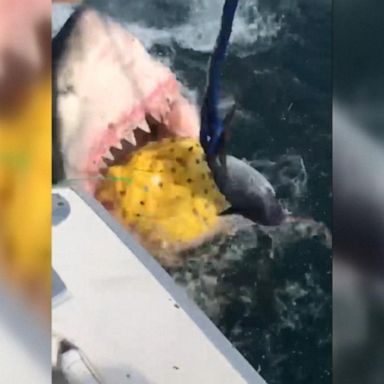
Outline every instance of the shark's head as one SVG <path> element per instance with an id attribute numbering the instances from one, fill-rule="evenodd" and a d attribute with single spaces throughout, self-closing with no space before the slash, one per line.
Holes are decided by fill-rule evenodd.
<path id="1" fill-rule="evenodd" d="M 117 23 L 93 10 L 81 9 L 73 14 L 55 38 L 53 45 L 55 93 L 54 108 L 54 150 L 59 151 L 64 175 L 54 175 L 54 182 L 61 178 L 85 180 L 81 185 L 93 194 L 97 176 L 104 172 L 106 167 L 127 156 L 150 141 L 171 137 L 182 137 L 197 138 L 199 134 L 199 118 L 195 107 L 181 95 L 181 87 L 174 74 L 163 64 L 151 57 L 139 40 Z M 61 168 L 54 164 L 54 172 Z"/>

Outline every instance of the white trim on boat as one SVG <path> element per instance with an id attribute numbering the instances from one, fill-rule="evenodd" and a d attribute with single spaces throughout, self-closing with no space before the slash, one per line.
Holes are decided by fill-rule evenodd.
<path id="1" fill-rule="evenodd" d="M 53 331 L 76 346 L 88 360 L 103 383 L 195 384 L 199 382 L 210 384 L 238 384 L 243 383 L 266 384 L 259 375 L 197 306 L 147 251 L 137 243 L 133 237 L 111 217 L 97 201 L 80 191 L 67 188 L 55 188 L 56 201 L 61 203 L 53 207 L 56 218 L 52 234 L 52 260 L 54 268 L 62 280 L 68 295 L 67 300 L 58 302 L 53 309 L 52 320 Z"/>

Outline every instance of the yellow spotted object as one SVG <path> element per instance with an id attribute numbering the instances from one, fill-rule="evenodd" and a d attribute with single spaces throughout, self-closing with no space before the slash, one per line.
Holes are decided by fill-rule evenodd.
<path id="1" fill-rule="evenodd" d="M 199 142 L 193 139 L 177 138 L 179 139 L 166 139 L 148 144 L 134 153 L 126 164 L 110 167 L 105 179 L 101 182 L 95 196 L 125 224 L 136 232 L 145 240 L 168 245 L 184 245 L 205 235 L 213 229 L 218 222 L 218 215 L 230 206 L 218 190 L 204 156 L 204 152 Z"/>
<path id="2" fill-rule="evenodd" d="M 51 286 L 50 282 L 51 270 L 50 263 L 51 245 L 50 240 L 51 224 L 51 80 L 50 73 L 45 79 L 40 81 L 31 91 L 29 96 L 15 113 L 11 113 L 0 115 L 0 264 L 1 272 L 10 280 L 14 280 L 28 292 L 37 291 L 39 295 L 43 294 L 49 304 Z"/>

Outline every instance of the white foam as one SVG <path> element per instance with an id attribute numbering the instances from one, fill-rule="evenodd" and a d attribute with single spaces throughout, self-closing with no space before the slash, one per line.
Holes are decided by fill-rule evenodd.
<path id="1" fill-rule="evenodd" d="M 214 46 L 219 29 L 223 2 L 222 0 L 190 0 L 190 9 L 188 21 L 184 24 L 174 27 L 170 27 L 166 29 L 162 29 L 146 26 L 145 22 L 137 23 L 126 23 L 127 29 L 141 40 L 148 50 L 155 44 L 161 44 L 168 45 L 174 42 L 184 48 L 190 49 L 201 52 L 211 52 Z M 260 38 L 267 38 L 276 36 L 281 27 L 280 21 L 277 21 L 274 14 L 263 15 L 259 12 L 257 1 L 253 0 L 241 1 L 234 22 L 231 43 L 240 49 L 249 48 Z"/>

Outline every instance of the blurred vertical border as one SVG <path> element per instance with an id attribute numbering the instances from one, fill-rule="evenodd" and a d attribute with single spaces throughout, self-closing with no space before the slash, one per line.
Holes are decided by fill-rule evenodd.
<path id="1" fill-rule="evenodd" d="M 0 360 L 0 383 L 50 383 L 50 318 L 51 296 L 51 124 L 52 97 L 51 76 L 51 0 L 0 0 L 0 7 Z"/>
<path id="2" fill-rule="evenodd" d="M 384 258 L 384 22 L 384 2 L 377 0 L 333 0 L 333 37 L 334 41 L 333 62 L 334 91 L 333 130 L 333 195 L 334 207 L 333 236 L 334 257 L 333 280 L 333 358 L 334 362 L 333 375 L 335 384 L 384 384 Z"/>

